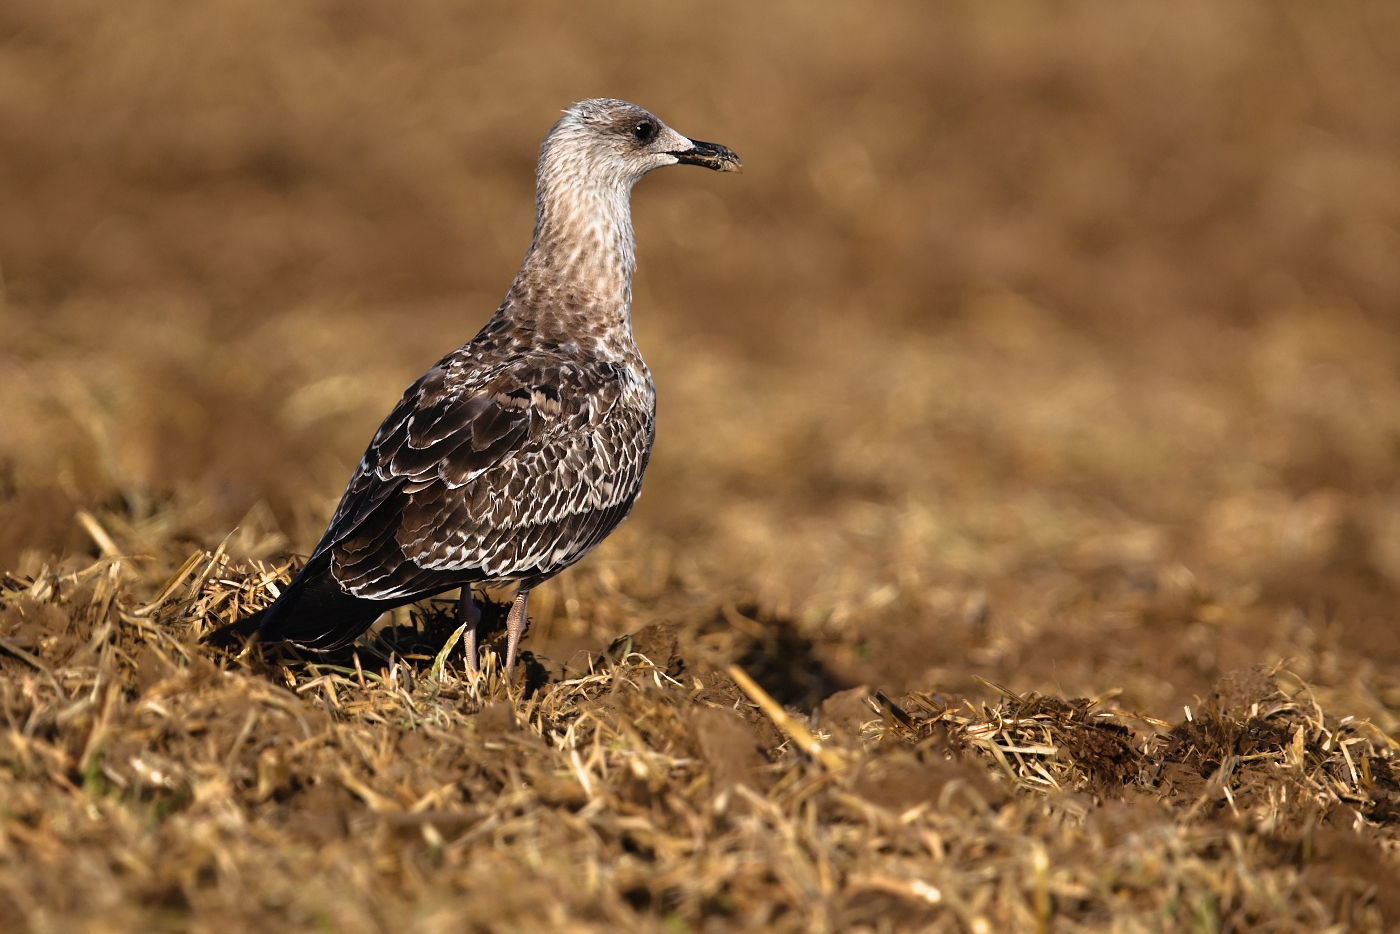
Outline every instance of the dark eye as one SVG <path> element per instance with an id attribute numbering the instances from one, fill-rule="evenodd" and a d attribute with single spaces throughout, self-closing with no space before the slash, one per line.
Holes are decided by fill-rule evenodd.
<path id="1" fill-rule="evenodd" d="M 632 130 L 633 135 L 640 143 L 647 144 L 655 139 L 659 131 L 658 127 L 654 122 L 648 121 L 642 121 L 634 126 Z"/>

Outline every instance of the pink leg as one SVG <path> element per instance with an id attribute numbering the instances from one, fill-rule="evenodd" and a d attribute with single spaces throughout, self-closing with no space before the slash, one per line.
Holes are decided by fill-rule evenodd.
<path id="1" fill-rule="evenodd" d="M 508 681 L 511 677 L 518 652 L 518 646 L 521 638 L 528 627 L 527 608 L 529 590 L 522 589 L 517 595 L 508 614 L 507 625 L 507 657 L 505 673 Z"/>
<path id="2" fill-rule="evenodd" d="M 470 587 L 464 586 L 461 590 L 458 609 L 458 622 L 468 624 L 464 632 L 465 658 L 468 671 L 474 673 L 479 672 L 478 651 L 478 631 L 482 613 L 473 600 Z"/>

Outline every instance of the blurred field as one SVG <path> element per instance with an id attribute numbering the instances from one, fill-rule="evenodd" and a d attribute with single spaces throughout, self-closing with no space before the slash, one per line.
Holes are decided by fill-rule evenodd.
<path id="1" fill-rule="evenodd" d="M 310 930 L 1388 930 L 1400 925 L 1392 755 L 1400 714 L 1400 8 L 1380 3 L 709 3 L 581 5 L 325 2 L 11 2 L 0 6 L 0 563 L 0 730 L 0 929 L 67 930 Z M 191 640 L 314 544 L 361 449 L 405 385 L 489 317 L 528 244 L 538 140 L 567 103 L 600 94 L 636 100 L 685 134 L 730 145 L 745 159 L 742 177 L 669 169 L 638 185 L 636 330 L 660 391 L 658 444 L 639 507 L 612 540 L 533 600 L 529 698 L 429 670 L 446 632 L 420 613 L 420 659 L 383 658 L 383 678 L 211 654 Z M 796 752 L 724 675 L 736 661 L 857 764 L 834 776 Z M 1132 752 L 1075 739 L 1112 729 L 1043 698 L 1098 698 Z M 137 615 L 188 557 L 219 545 L 154 610 Z M 82 509 L 114 540 L 115 563 L 76 517 Z M 988 736 L 1040 749 L 1006 760 Z"/>

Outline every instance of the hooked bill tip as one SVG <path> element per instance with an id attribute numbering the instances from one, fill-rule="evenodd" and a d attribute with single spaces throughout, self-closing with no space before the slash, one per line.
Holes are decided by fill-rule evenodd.
<path id="1" fill-rule="evenodd" d="M 689 164 L 702 166 L 716 171 L 742 173 L 742 164 L 737 154 L 723 145 L 696 140 L 691 140 L 692 148 L 672 153 L 680 164 Z"/>

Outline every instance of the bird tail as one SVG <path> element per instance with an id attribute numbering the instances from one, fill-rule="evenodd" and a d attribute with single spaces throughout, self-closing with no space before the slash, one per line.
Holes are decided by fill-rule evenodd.
<path id="1" fill-rule="evenodd" d="M 261 638 L 268 641 L 284 641 L 305 649 L 321 652 L 333 651 L 348 645 L 369 629 L 382 613 L 410 601 L 402 600 L 381 601 L 365 599 L 343 592 L 335 581 L 316 578 L 297 590 L 284 595 L 288 603 L 276 613 L 261 621 Z"/>
<path id="2" fill-rule="evenodd" d="M 270 606 L 253 614 L 221 627 L 206 635 L 200 640 L 204 643 L 215 647 L 230 648 L 254 637 L 258 632 L 271 607 Z"/>
<path id="3" fill-rule="evenodd" d="M 350 644 L 368 629 L 383 612 L 411 601 L 407 600 L 369 600 L 345 593 L 327 570 L 328 562 L 313 562 L 303 568 L 275 601 L 264 609 L 224 626 L 204 637 L 203 641 L 211 645 L 229 647 L 252 638 L 265 642 L 286 642 L 301 648 L 318 652 L 330 652 Z"/>

